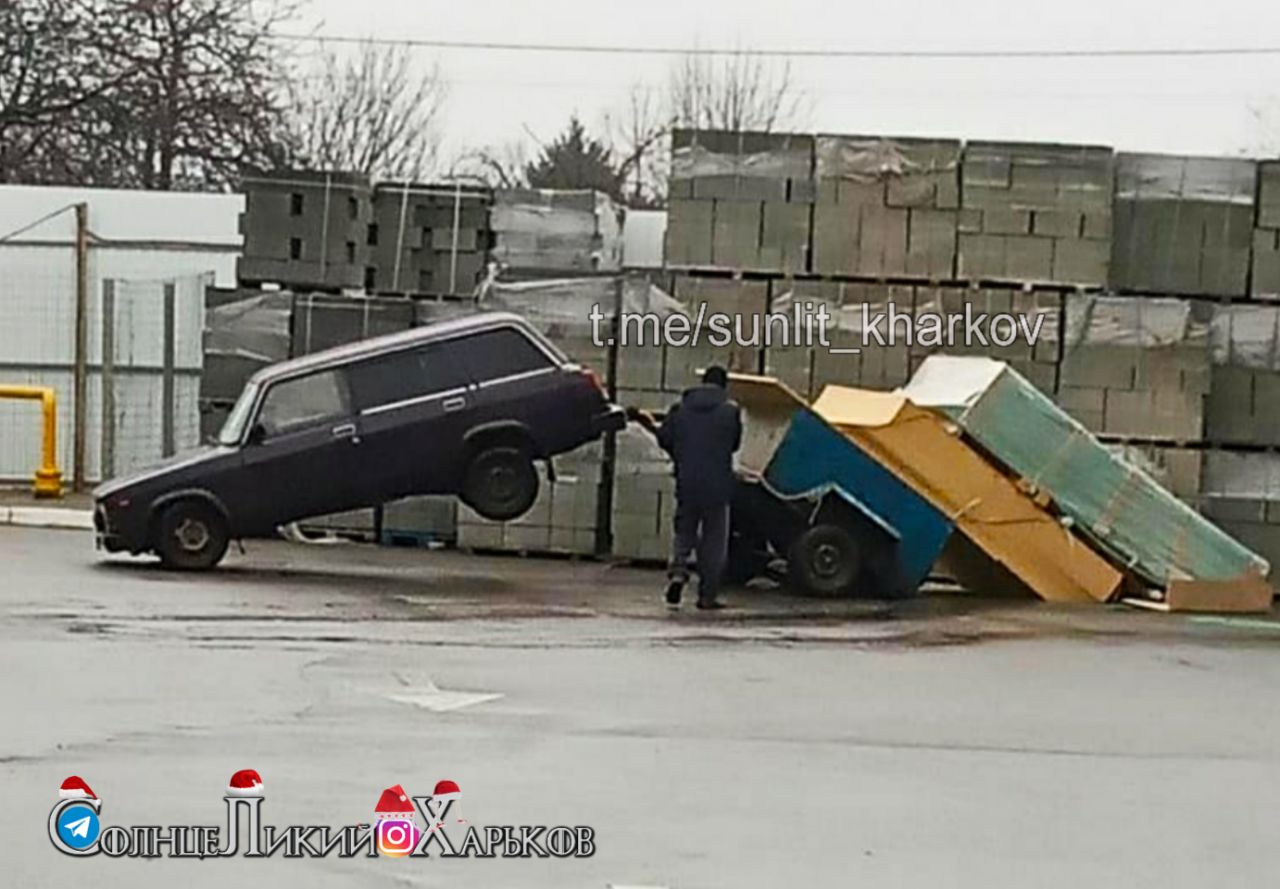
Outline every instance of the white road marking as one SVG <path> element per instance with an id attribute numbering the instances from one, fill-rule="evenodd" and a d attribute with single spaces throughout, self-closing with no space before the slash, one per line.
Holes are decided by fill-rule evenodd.
<path id="1" fill-rule="evenodd" d="M 391 700 L 416 706 L 435 712 L 448 712 L 503 698 L 502 693 L 469 692 L 444 690 L 429 682 L 424 687 L 386 696 Z"/>

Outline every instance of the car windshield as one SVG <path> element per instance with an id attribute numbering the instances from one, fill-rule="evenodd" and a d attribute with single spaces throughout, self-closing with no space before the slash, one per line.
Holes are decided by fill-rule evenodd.
<path id="1" fill-rule="evenodd" d="M 259 386 L 254 383 L 249 383 L 245 387 L 241 395 L 232 409 L 217 437 L 218 444 L 233 446 L 239 444 L 242 439 L 245 428 L 257 397 Z"/>

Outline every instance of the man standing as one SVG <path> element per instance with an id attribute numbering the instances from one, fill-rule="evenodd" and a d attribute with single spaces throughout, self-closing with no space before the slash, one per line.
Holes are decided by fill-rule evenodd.
<path id="1" fill-rule="evenodd" d="M 667 603 L 674 607 L 680 604 L 683 588 L 688 579 L 690 559 L 696 549 L 699 580 L 697 608 L 714 610 L 724 606 L 716 597 L 727 557 L 730 525 L 730 508 L 735 482 L 732 457 L 741 444 L 742 427 L 739 407 L 727 397 L 728 374 L 724 367 L 711 366 L 703 373 L 702 384 L 684 391 L 681 401 L 672 407 L 656 431 L 657 440 L 675 461 L 677 507 L 675 521 L 673 553 L 668 573 Z"/>

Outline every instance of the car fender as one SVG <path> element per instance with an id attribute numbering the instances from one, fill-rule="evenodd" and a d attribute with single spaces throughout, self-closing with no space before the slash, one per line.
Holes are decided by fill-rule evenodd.
<path id="1" fill-rule="evenodd" d="M 541 446 L 530 428 L 524 423 L 518 420 L 504 419 L 479 424 L 466 432 L 463 438 L 464 450 L 473 454 L 481 440 L 491 438 L 517 438 L 531 445 L 535 456 L 541 456 Z"/>
<path id="2" fill-rule="evenodd" d="M 232 525 L 230 513 L 225 504 L 217 495 L 207 489 L 199 488 L 187 488 L 168 492 L 151 503 L 149 523 L 153 523 L 165 507 L 174 502 L 185 499 L 197 499 L 202 500 L 214 507 L 227 523 L 228 527 Z"/>

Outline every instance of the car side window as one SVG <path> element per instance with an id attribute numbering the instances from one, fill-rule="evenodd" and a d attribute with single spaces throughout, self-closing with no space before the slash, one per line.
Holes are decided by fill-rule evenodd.
<path id="1" fill-rule="evenodd" d="M 357 409 L 363 410 L 463 388 L 471 382 L 451 340 L 427 345 L 366 360 L 350 366 L 346 372 Z"/>
<path id="2" fill-rule="evenodd" d="M 548 368 L 553 366 L 552 360 L 527 337 L 514 328 L 501 328 L 487 331 L 463 339 L 462 344 L 469 367 L 477 380 L 483 382 Z"/>
<path id="3" fill-rule="evenodd" d="M 268 437 L 284 434 L 339 419 L 347 415 L 346 399 L 340 372 L 335 369 L 283 381 L 269 387 L 259 413 L 257 423 L 263 426 Z"/>

